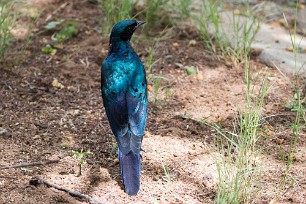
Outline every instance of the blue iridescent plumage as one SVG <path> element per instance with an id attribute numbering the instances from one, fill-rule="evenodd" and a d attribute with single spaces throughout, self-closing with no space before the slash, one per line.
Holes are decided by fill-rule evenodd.
<path id="1" fill-rule="evenodd" d="M 101 80 L 101 86 L 103 102 L 110 125 L 119 147 L 118 152 L 121 174 L 125 190 L 129 195 L 136 195 L 139 189 L 140 183 L 140 154 L 142 139 L 144 132 L 147 116 L 147 85 L 145 71 L 144 67 L 140 59 L 131 46 L 130 40 L 135 30 L 145 22 L 130 20 L 125 20 L 118 23 L 113 27 L 110 38 L 110 49 L 107 57 L 102 65 Z"/>

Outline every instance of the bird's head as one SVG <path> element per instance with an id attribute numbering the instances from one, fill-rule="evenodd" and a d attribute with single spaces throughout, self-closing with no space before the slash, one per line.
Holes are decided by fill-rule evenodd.
<path id="1" fill-rule="evenodd" d="M 144 21 L 128 20 L 123 20 L 114 25 L 114 26 L 112 29 L 112 31 L 110 37 L 110 44 L 114 41 L 129 41 L 137 28 L 145 23 Z"/>

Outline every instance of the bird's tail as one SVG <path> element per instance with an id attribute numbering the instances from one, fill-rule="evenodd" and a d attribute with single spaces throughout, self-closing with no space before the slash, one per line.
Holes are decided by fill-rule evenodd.
<path id="1" fill-rule="evenodd" d="M 122 153 L 119 148 L 118 150 L 119 162 L 120 166 L 121 176 L 123 181 L 125 192 L 129 195 L 135 195 L 138 193 L 140 185 L 140 170 L 141 166 L 140 161 L 140 153 L 135 153 L 131 151 L 126 155 L 122 154 Z"/>

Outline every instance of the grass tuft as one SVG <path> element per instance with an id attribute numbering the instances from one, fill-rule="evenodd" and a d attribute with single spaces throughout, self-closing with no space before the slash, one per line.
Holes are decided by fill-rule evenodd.
<path id="1" fill-rule="evenodd" d="M 235 10 L 227 13 L 224 9 L 225 0 L 202 0 L 200 14 L 193 16 L 198 24 L 199 30 L 208 50 L 218 55 L 221 55 L 223 59 L 230 58 L 234 62 L 240 62 L 244 60 L 246 55 L 247 57 L 251 50 L 251 45 L 254 40 L 255 36 L 258 31 L 260 27 L 260 22 L 256 19 L 254 14 L 250 10 L 248 1 L 246 1 L 244 5 L 244 9 L 242 9 L 241 13 L 237 14 Z M 222 22 L 222 17 L 230 19 L 227 23 L 230 25 L 226 25 Z M 234 28 L 228 28 L 225 26 L 231 26 Z M 228 31 L 232 30 L 232 32 Z"/>
<path id="2" fill-rule="evenodd" d="M 8 49 L 13 37 L 10 32 L 11 29 L 15 24 L 16 19 L 17 15 L 15 11 L 14 10 L 14 4 L 18 2 L 16 1 L 11 0 L 7 1 L 0 1 L 0 59 L 3 58 Z"/>
<path id="3" fill-rule="evenodd" d="M 134 4 L 133 1 L 129 0 L 99 0 L 99 3 L 100 7 L 103 12 L 105 17 L 102 22 L 102 33 L 106 35 L 108 35 L 111 31 L 112 27 L 121 20 L 130 19 L 133 17 L 131 15 Z"/>

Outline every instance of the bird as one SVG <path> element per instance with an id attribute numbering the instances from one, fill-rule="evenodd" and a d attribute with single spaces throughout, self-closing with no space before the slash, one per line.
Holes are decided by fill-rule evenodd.
<path id="1" fill-rule="evenodd" d="M 141 158 L 140 156 L 142 141 L 145 129 L 148 112 L 147 84 L 145 68 L 139 57 L 132 47 L 130 42 L 134 32 L 145 23 L 144 21 L 130 20 L 123 20 L 114 25 L 110 34 L 108 55 L 102 64 L 101 75 L 101 89 L 104 107 L 112 131 L 118 144 L 118 154 L 120 170 L 125 192 L 129 195 L 137 195 L 140 185 Z"/>

